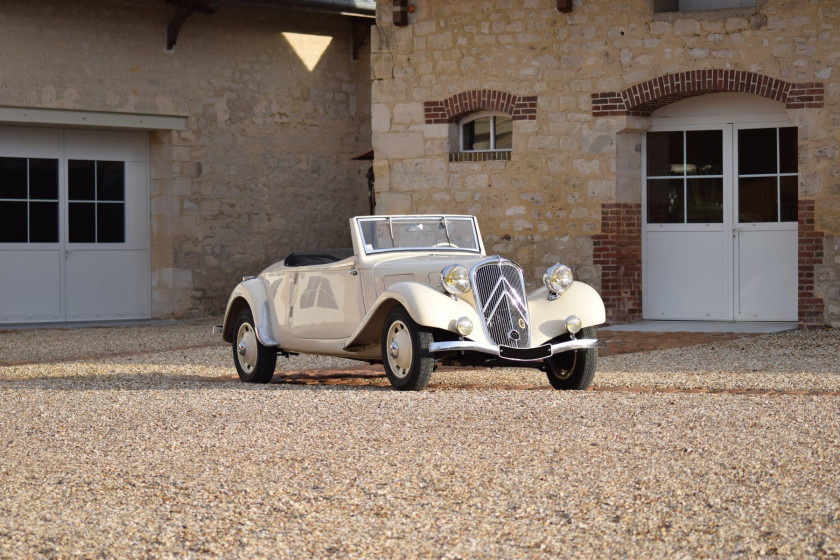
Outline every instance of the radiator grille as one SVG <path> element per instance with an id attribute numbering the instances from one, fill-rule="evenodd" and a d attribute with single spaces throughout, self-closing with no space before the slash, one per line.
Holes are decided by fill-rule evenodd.
<path id="1" fill-rule="evenodd" d="M 485 331 L 490 339 L 497 344 L 519 348 L 530 348 L 530 334 L 528 309 L 523 276 L 521 267 L 510 261 L 497 258 L 477 264 L 472 271 L 472 279 L 479 312 L 484 323 Z"/>

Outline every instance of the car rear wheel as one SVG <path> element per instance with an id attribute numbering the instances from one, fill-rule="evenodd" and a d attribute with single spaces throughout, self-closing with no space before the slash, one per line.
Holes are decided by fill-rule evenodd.
<path id="1" fill-rule="evenodd" d="M 396 390 L 411 390 L 418 391 L 424 389 L 430 380 L 435 360 L 429 349 L 433 339 L 432 333 L 416 324 L 403 307 L 396 307 L 389 314 L 383 327 L 382 336 L 382 357 L 386 373 L 391 384 Z"/>
<path id="2" fill-rule="evenodd" d="M 594 377 L 598 353 L 597 348 L 590 348 L 565 352 L 551 357 L 545 360 L 547 379 L 554 389 L 561 390 L 584 390 L 590 386 Z M 594 327 L 588 327 L 581 330 L 577 338 L 584 339 L 592 339 L 596 338 Z"/>
<path id="3" fill-rule="evenodd" d="M 236 369 L 241 380 L 245 382 L 260 383 L 268 383 L 272 378 L 275 370 L 277 354 L 274 348 L 264 346 L 258 339 L 251 310 L 245 307 L 239 314 L 236 321 L 235 334 L 233 341 L 233 356 Z"/>

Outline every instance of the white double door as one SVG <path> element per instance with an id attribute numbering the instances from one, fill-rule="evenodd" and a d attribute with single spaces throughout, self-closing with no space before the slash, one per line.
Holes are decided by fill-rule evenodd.
<path id="1" fill-rule="evenodd" d="M 148 135 L 144 133 L 25 127 L 0 127 L 0 323 L 54 322 L 149 318 L 151 309 L 149 235 Z"/>
<path id="2" fill-rule="evenodd" d="M 706 124 L 659 126 L 648 132 L 643 153 L 643 316 L 647 319 L 750 321 L 795 321 L 798 309 L 798 221 L 797 129 L 784 123 L 758 122 L 754 123 Z"/>

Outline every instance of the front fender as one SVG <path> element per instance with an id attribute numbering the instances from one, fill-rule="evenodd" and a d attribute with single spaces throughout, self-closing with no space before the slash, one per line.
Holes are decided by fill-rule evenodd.
<path id="1" fill-rule="evenodd" d="M 540 345 L 566 332 L 565 321 L 569 315 L 576 315 L 581 319 L 584 327 L 596 326 L 604 323 L 606 319 L 604 303 L 596 290 L 586 284 L 576 281 L 555 300 L 549 301 L 549 293 L 545 286 L 529 294 L 528 300 L 532 329 L 532 346 Z"/>
<path id="2" fill-rule="evenodd" d="M 255 323 L 255 327 L 258 339 L 265 346 L 278 346 L 270 325 L 270 308 L 264 282 L 259 278 L 253 278 L 242 282 L 235 287 L 228 301 L 223 326 L 223 341 L 232 342 L 234 335 L 235 322 L 240 311 L 246 304 L 250 309 Z"/>
<path id="3" fill-rule="evenodd" d="M 462 299 L 454 299 L 428 284 L 412 282 L 400 282 L 392 285 L 377 299 L 361 325 L 345 344 L 345 349 L 373 344 L 380 338 L 383 325 L 388 314 L 395 306 L 401 305 L 418 325 L 455 332 L 457 320 L 462 317 L 468 317 L 476 327 L 469 338 L 481 342 L 488 342 L 480 327 L 481 323 L 474 306 Z"/>

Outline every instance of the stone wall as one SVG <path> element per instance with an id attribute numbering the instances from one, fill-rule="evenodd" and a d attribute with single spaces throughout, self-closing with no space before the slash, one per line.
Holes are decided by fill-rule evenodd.
<path id="1" fill-rule="evenodd" d="M 184 24 L 172 54 L 164 53 L 165 29 L 176 8 L 163 2 L 94 0 L 85 2 L 12 0 L 4 2 L 0 17 L 0 57 L 4 60 L 0 77 L 0 106 L 53 108 L 188 116 L 187 131 L 151 132 L 151 179 L 152 313 L 156 317 L 223 311 L 229 291 L 243 274 L 253 274 L 294 249 L 348 246 L 347 218 L 368 211 L 367 163 L 351 160 L 370 149 L 369 47 L 363 47 L 357 62 L 351 60 L 353 30 L 349 19 L 337 15 L 287 10 L 248 4 L 223 3 L 213 16 L 195 12 Z"/>
<path id="2" fill-rule="evenodd" d="M 832 0 L 801 2 L 766 0 L 757 8 L 681 13 L 654 14 L 650 0 L 609 1 L 597 0 L 574 1 L 571 13 L 559 13 L 555 0 L 417 0 L 406 27 L 393 26 L 391 2 L 380 2 L 372 42 L 372 127 L 379 212 L 465 212 L 479 215 L 488 251 L 506 254 L 522 263 L 533 286 L 546 266 L 561 259 L 574 267 L 578 277 L 600 288 L 608 276 L 593 253 L 593 240 L 604 234 L 603 210 L 615 204 L 641 203 L 640 155 L 638 149 L 652 110 L 668 102 L 712 91 L 743 91 L 771 98 L 784 94 L 789 118 L 800 130 L 800 199 L 814 200 L 814 228 L 828 239 L 840 236 L 840 196 L 836 129 L 840 121 L 840 6 Z M 508 161 L 449 161 L 457 135 L 456 124 L 429 121 L 423 107 L 468 91 L 492 90 L 520 98 L 536 98 L 535 119 L 514 121 L 513 150 Z M 664 92 L 644 98 L 644 86 L 664 85 L 667 77 L 704 70 L 703 78 L 757 76 L 756 81 L 708 89 L 693 85 L 672 97 Z M 812 298 L 834 297 L 829 277 L 837 277 L 838 262 L 816 262 L 817 275 Z M 840 308 L 826 303 L 823 316 L 812 321 L 840 324 Z M 632 318 L 639 310 L 638 300 L 628 301 L 615 317 Z M 629 295 L 637 278 L 628 277 L 618 282 Z"/>

